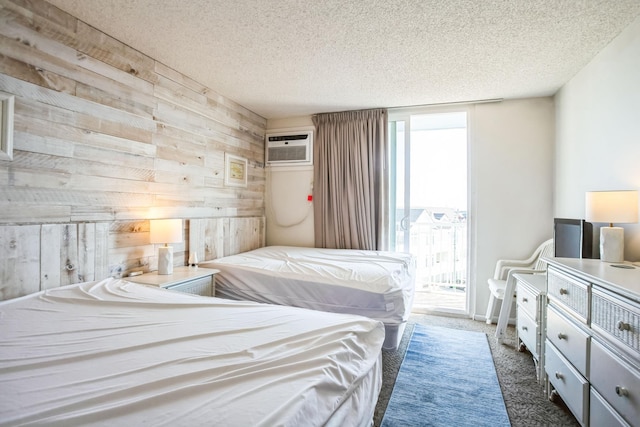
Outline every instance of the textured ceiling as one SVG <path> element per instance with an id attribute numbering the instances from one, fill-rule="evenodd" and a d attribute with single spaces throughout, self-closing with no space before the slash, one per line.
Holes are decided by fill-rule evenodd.
<path id="1" fill-rule="evenodd" d="M 270 0 L 48 0 L 53 4 L 132 47 L 173 68 L 267 118 L 283 118 L 325 112 L 380 107 L 392 107 L 470 101 L 484 99 L 544 96 L 553 94 L 640 14 L 640 0 Z"/>

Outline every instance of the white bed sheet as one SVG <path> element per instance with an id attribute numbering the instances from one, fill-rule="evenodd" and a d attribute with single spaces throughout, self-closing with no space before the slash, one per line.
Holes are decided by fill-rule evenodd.
<path id="1" fill-rule="evenodd" d="M 207 425 L 230 426 L 370 425 L 381 383 L 381 347 L 384 337 L 383 324 L 361 317 L 195 296 L 152 288 L 115 279 L 110 279 L 50 290 L 0 303 L 0 425 L 153 425 L 190 426 Z"/>
<path id="2" fill-rule="evenodd" d="M 415 289 L 415 259 L 411 254 L 382 251 L 308 248 L 281 246 L 269 246 L 203 263 L 203 267 L 220 269 L 220 273 L 216 274 L 216 295 L 227 298 L 301 307 L 325 311 L 356 314 L 379 320 L 388 325 L 398 325 L 405 322 L 409 317 Z"/>

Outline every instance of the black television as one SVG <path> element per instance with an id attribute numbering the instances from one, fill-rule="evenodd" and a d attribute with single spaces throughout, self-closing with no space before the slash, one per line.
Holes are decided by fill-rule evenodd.
<path id="1" fill-rule="evenodd" d="M 554 257 L 577 258 L 593 258 L 593 228 L 592 224 L 582 219 L 554 218 Z"/>

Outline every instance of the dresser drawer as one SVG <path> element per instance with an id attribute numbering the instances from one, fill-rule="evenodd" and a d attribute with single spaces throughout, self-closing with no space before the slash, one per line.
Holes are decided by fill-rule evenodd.
<path id="1" fill-rule="evenodd" d="M 589 290 L 590 286 L 587 282 L 583 282 L 575 278 L 568 276 L 561 272 L 550 267 L 547 273 L 547 292 L 549 299 L 564 306 L 583 323 L 588 323 L 589 303 Z"/>
<path id="2" fill-rule="evenodd" d="M 580 373 L 586 377 L 588 376 L 587 365 L 587 359 L 590 336 L 585 332 L 574 322 L 560 313 L 555 307 L 549 305 L 547 309 L 547 337 L 556 347 L 575 367 Z"/>
<path id="3" fill-rule="evenodd" d="M 518 312 L 525 311 L 530 317 L 536 321 L 538 321 L 538 308 L 537 293 L 534 293 L 530 288 L 519 282 L 517 288 L 516 295 L 517 293 L 517 306 Z"/>
<path id="4" fill-rule="evenodd" d="M 545 368 L 549 381 L 553 386 L 581 425 L 587 425 L 589 407 L 588 403 L 589 393 L 589 384 L 583 376 L 573 368 L 569 362 L 563 357 L 553 345 L 547 341 L 545 345 Z"/>
<path id="5" fill-rule="evenodd" d="M 634 357 L 640 357 L 640 305 L 634 303 L 630 301 L 625 302 L 614 295 L 595 286 L 592 291 L 592 299 L 591 322 L 592 328 L 602 334 L 608 339 L 612 340 L 615 344 L 622 347 Z"/>
<path id="6" fill-rule="evenodd" d="M 589 415 L 590 425 L 594 426 L 619 427 L 629 427 L 630 425 L 621 418 L 615 411 L 597 392 L 593 387 L 591 387 L 590 394 L 590 411 Z"/>
<path id="7" fill-rule="evenodd" d="M 606 401 L 629 423 L 640 424 L 640 374 L 638 366 L 633 367 L 615 355 L 594 338 L 591 344 L 591 373 L 590 378 L 591 384 Z"/>
<path id="8" fill-rule="evenodd" d="M 525 345 L 529 350 L 534 358 L 538 361 L 539 345 L 539 328 L 535 321 L 525 312 L 519 310 L 517 314 L 517 329 L 518 337 Z"/>

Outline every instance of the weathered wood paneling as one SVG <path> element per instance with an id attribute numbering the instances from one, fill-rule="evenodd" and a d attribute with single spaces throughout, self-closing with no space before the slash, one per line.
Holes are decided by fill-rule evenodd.
<path id="1" fill-rule="evenodd" d="M 265 222 L 264 217 L 244 217 L 240 218 L 225 218 L 193 219 L 189 221 L 189 251 L 195 251 L 198 255 L 198 261 L 205 261 L 254 249 L 264 246 L 265 232 Z"/>
<path id="2" fill-rule="evenodd" d="M 264 218 L 228 218 L 228 225 L 225 230 L 225 255 L 231 255 L 251 250 L 264 246 L 264 232 L 265 222 Z"/>
<path id="3" fill-rule="evenodd" d="M 103 279 L 108 277 L 125 278 L 133 271 L 147 272 L 157 270 L 158 245 L 149 243 L 149 220 L 129 221 L 27 225 L 0 225 L 0 252 L 4 255 L 0 260 L 0 300 L 8 299 L 69 284 Z M 264 245 L 264 217 L 218 217 L 183 221 L 183 242 L 173 244 L 175 266 L 186 265 L 190 251 L 196 251 L 200 262 L 253 249 Z"/>
<path id="4" fill-rule="evenodd" d="M 95 256 L 94 261 L 94 280 L 109 277 L 109 249 L 108 245 L 109 227 L 108 223 L 95 223 L 95 245 L 94 252 Z"/>
<path id="5" fill-rule="evenodd" d="M 185 242 L 173 245 L 175 265 L 185 265 L 190 248 L 197 251 L 202 261 L 264 245 L 264 138 L 266 120 L 231 100 L 84 23 L 42 0 L 0 0 L 0 90 L 15 95 L 14 161 L 0 161 L 0 300 L 71 283 L 124 276 L 135 270 L 147 271 L 157 269 L 157 247 L 149 243 L 149 218 L 184 218 Z M 224 152 L 248 158 L 248 187 L 224 187 Z"/>
<path id="6" fill-rule="evenodd" d="M 217 218 L 213 219 L 193 219 L 189 221 L 189 250 L 197 253 L 199 262 L 213 259 L 224 256 L 224 226 L 225 218 Z"/>
<path id="7" fill-rule="evenodd" d="M 0 226 L 0 248 L 2 255 L 0 259 L 0 299 L 4 300 L 32 293 L 40 290 L 40 226 L 32 225 L 28 226 Z"/>
<path id="8" fill-rule="evenodd" d="M 0 225 L 135 221 L 151 218 L 149 212 L 183 219 L 259 217 L 264 215 L 265 174 L 263 169 L 265 119 L 193 80 L 84 23 L 41 0 L 0 0 L 0 90 L 15 95 L 14 161 L 0 161 Z M 224 179 L 224 152 L 246 157 L 249 163 L 247 188 L 225 188 Z M 110 271 L 148 265 L 145 250 L 137 250 L 96 266 Z M 95 225 L 75 234 L 76 239 L 90 239 L 105 232 Z M 79 276 L 91 274 L 91 270 L 68 273 Z M 252 241 L 253 237 L 242 237 L 241 242 Z"/>

